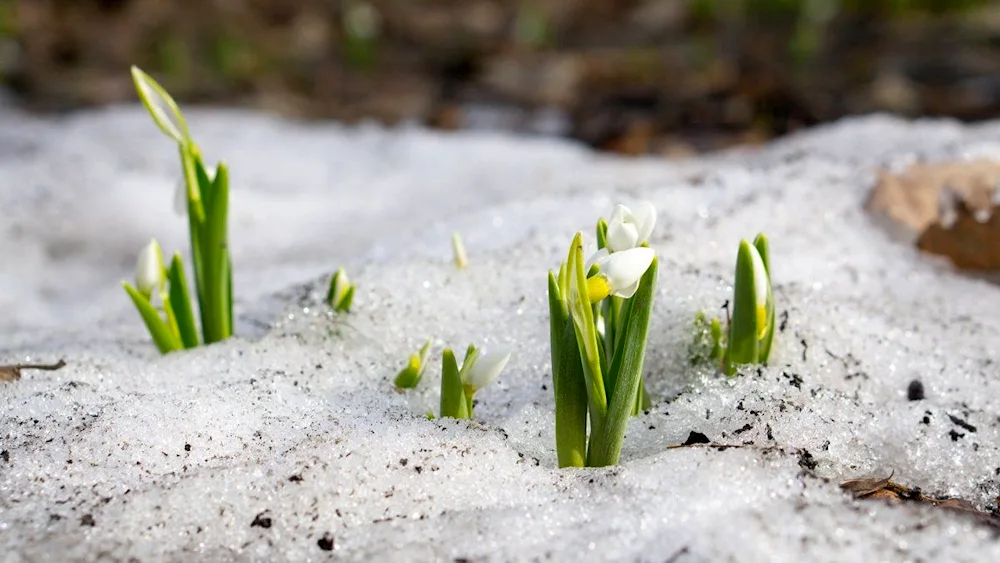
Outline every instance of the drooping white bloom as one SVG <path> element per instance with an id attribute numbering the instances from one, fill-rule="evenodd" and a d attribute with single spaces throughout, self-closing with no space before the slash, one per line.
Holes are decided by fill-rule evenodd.
<path id="1" fill-rule="evenodd" d="M 592 264 L 598 266 L 598 272 L 587 280 L 588 291 L 591 302 L 596 302 L 610 295 L 625 298 L 631 298 L 637 290 L 642 277 L 650 266 L 655 256 L 655 252 L 647 247 L 639 247 L 612 253 L 604 253 L 598 252 L 592 259 Z"/>
<path id="2" fill-rule="evenodd" d="M 620 204 L 616 206 L 608 223 L 606 241 L 607 246 L 611 252 L 618 252 L 637 247 L 649 239 L 656 222 L 656 209 L 650 202 L 641 202 L 634 212 L 626 206 Z"/>
<path id="3" fill-rule="evenodd" d="M 165 284 L 165 276 L 161 250 L 156 240 L 152 239 L 139 253 L 136 270 L 136 285 L 139 292 L 148 297 L 155 291 L 157 291 Z"/>
<path id="4" fill-rule="evenodd" d="M 486 386 L 496 379 L 504 368 L 509 360 L 512 352 L 509 348 L 502 348 L 489 352 L 481 352 L 472 358 L 473 365 L 465 372 L 463 385 L 474 392 Z"/>
<path id="5" fill-rule="evenodd" d="M 141 101 L 155 122 L 162 131 L 179 143 L 188 142 L 189 135 L 186 123 L 180 111 L 172 97 L 151 77 L 137 67 L 132 66 L 131 73 L 135 87 Z"/>
<path id="6" fill-rule="evenodd" d="M 770 291 L 770 284 L 769 277 L 762 258 L 756 248 L 750 244 L 750 253 L 753 270 L 755 299 L 758 334 L 758 339 L 763 338 L 767 331 L 767 324 L 769 317 L 769 313 L 768 308 L 770 304 L 768 299 Z"/>

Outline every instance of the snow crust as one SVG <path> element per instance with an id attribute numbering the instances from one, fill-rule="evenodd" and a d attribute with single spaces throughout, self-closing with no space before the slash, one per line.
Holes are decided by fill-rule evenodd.
<path id="1" fill-rule="evenodd" d="M 771 144 L 759 152 L 736 152 L 683 162 L 601 156 L 569 142 L 477 132 L 445 134 L 421 130 L 297 123 L 228 110 L 188 111 L 188 123 L 210 161 L 225 157 L 232 175 L 231 234 L 240 335 L 230 342 L 159 357 L 120 286 L 150 235 L 168 252 L 186 248 L 185 221 L 170 210 L 178 171 L 176 152 L 137 105 L 46 120 L 0 109 L 0 363 L 65 358 L 68 367 L 0 386 L 0 550 L 6 560 L 344 560 L 822 561 L 1000 561 L 996 533 L 955 512 L 851 499 L 837 487 L 844 479 L 887 476 L 928 493 L 960 497 L 988 509 L 1000 492 L 1000 289 L 962 275 L 884 233 L 861 209 L 877 168 L 922 159 L 1000 156 L 1000 124 L 967 127 L 948 121 L 906 122 L 883 116 L 847 120 Z M 545 290 L 545 271 L 558 265 L 575 230 L 591 235 L 597 217 L 638 198 L 654 202 L 661 216 L 651 241 L 662 262 L 645 369 L 655 406 L 630 424 L 620 467 L 578 470 L 556 469 Z M 728 381 L 689 363 L 692 322 L 698 310 L 714 315 L 728 297 L 738 241 L 764 230 L 770 237 L 780 328 L 770 366 Z M 428 420 L 424 413 L 436 409 L 442 348 L 510 344 L 515 353 L 497 384 L 479 392 L 474 421 Z M 335 316 L 320 303 L 328 275 L 341 264 L 359 286 L 351 315 Z M 415 392 L 395 392 L 391 378 L 428 337 L 434 338 L 433 364 Z M 450 232 L 462 233 L 471 265 L 461 272 L 451 266 Z M 678 447 L 694 431 L 734 448 Z M 905 390 L 914 378 L 927 390 L 925 400 L 909 401 Z"/>

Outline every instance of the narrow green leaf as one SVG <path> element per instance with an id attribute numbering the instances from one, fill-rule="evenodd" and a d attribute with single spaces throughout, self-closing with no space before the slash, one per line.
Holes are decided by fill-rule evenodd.
<path id="1" fill-rule="evenodd" d="M 179 147 L 187 194 L 188 204 L 187 203 L 188 214 L 191 219 L 193 224 L 199 225 L 205 221 L 205 211 L 201 191 L 199 184 L 196 162 L 200 159 L 196 146 L 192 143 L 182 143 Z"/>
<path id="2" fill-rule="evenodd" d="M 418 353 L 410 355 L 408 365 L 401 370 L 394 381 L 395 386 L 399 388 L 413 388 L 417 386 L 426 368 L 432 340 L 428 339 Z"/>
<path id="3" fill-rule="evenodd" d="M 553 376 L 558 372 L 558 363 L 560 355 L 559 346 L 568 316 L 567 306 L 563 299 L 559 287 L 558 281 L 552 271 L 548 272 L 548 292 L 550 327 L 550 354 L 552 366 Z"/>
<path id="4" fill-rule="evenodd" d="M 181 144 L 190 141 L 190 135 L 187 125 L 179 108 L 174 100 L 158 82 L 134 65 L 131 68 L 131 73 L 138 96 L 158 127 L 167 135 Z"/>
<path id="5" fill-rule="evenodd" d="M 558 462 L 560 467 L 582 467 L 586 465 L 588 401 L 586 381 L 575 331 L 571 320 L 567 318 L 564 323 L 558 346 L 553 341 L 553 347 L 559 349 L 559 359 L 554 361 L 553 382 L 555 401 L 555 433 Z"/>
<path id="6" fill-rule="evenodd" d="M 603 419 L 607 412 L 607 399 L 601 366 L 599 347 L 592 308 L 587 287 L 583 250 L 582 233 L 577 233 L 572 242 L 568 265 L 570 290 L 569 295 L 570 310 L 581 353 L 581 360 L 586 378 L 592 425 Z"/>
<path id="7" fill-rule="evenodd" d="M 147 298 L 125 281 L 122 285 L 138 310 L 154 342 L 161 353 L 165 354 L 175 350 L 182 350 L 182 344 Z"/>
<path id="8" fill-rule="evenodd" d="M 606 240 L 608 224 L 603 218 L 598 220 L 596 228 L 596 232 L 597 246 L 599 250 L 607 247 Z"/>
<path id="9" fill-rule="evenodd" d="M 200 303 L 202 314 L 205 342 L 210 343 L 223 340 L 231 336 L 231 298 L 230 292 L 231 279 L 227 240 L 228 208 L 228 171 L 224 163 L 218 166 L 214 180 L 210 180 L 199 156 L 194 162 L 199 185 L 205 201 L 206 220 L 201 225 L 199 237 L 203 272 L 201 277 L 205 284 L 203 299 Z"/>
<path id="10" fill-rule="evenodd" d="M 351 285 L 346 292 L 341 300 L 335 308 L 336 311 L 341 312 L 349 312 L 353 301 L 353 297 L 355 292 L 355 285 Z"/>
<path id="11" fill-rule="evenodd" d="M 421 370 L 420 357 L 416 354 L 411 354 L 408 361 L 407 366 L 402 369 L 397 375 L 394 380 L 394 384 L 397 388 L 404 389 L 411 389 L 415 387 L 419 381 Z"/>
<path id="12" fill-rule="evenodd" d="M 772 277 L 772 271 L 770 267 L 769 244 L 768 239 L 764 233 L 759 233 L 755 239 L 753 244 L 760 255 L 769 278 L 768 291 L 768 316 L 767 320 L 768 326 L 767 331 L 763 339 L 759 343 L 759 361 L 763 363 L 767 362 L 769 358 L 775 330 L 775 309 L 772 290 L 770 281 Z"/>
<path id="13" fill-rule="evenodd" d="M 445 349 L 442 358 L 442 373 L 440 407 L 440 417 L 469 418 L 467 411 L 467 405 L 456 359 L 451 349 Z"/>
<path id="14" fill-rule="evenodd" d="M 736 264 L 732 315 L 730 323 L 727 350 L 727 375 L 733 376 L 738 365 L 758 363 L 759 359 L 758 339 L 753 266 L 750 243 L 745 240 L 741 240 Z"/>
<path id="15" fill-rule="evenodd" d="M 615 379 L 616 383 L 607 414 L 602 426 L 598 427 L 599 436 L 591 440 L 591 450 L 588 454 L 588 465 L 593 467 L 613 465 L 618 463 L 625 431 L 635 403 L 642 375 L 647 336 L 654 298 L 658 264 L 655 258 L 642 278 L 636 294 L 626 302 L 622 334 L 621 355 L 612 362 L 612 369 L 617 371 Z"/>
<path id="16" fill-rule="evenodd" d="M 185 348 L 192 348 L 198 346 L 199 338 L 189 294 L 184 270 L 180 253 L 175 253 L 167 272 L 169 284 L 169 300 L 177 325 L 180 338 Z"/>

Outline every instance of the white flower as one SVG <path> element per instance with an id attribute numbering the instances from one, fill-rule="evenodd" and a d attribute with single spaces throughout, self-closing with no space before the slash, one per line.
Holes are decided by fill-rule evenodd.
<path id="1" fill-rule="evenodd" d="M 136 272 L 136 285 L 139 292 L 148 297 L 156 290 L 157 291 L 164 285 L 165 281 L 164 269 L 161 250 L 156 240 L 153 239 L 140 251 L 137 263 Z"/>
<path id="2" fill-rule="evenodd" d="M 641 202 L 634 212 L 627 207 L 620 204 L 615 207 L 607 227 L 606 243 L 611 252 L 618 252 L 638 247 L 643 243 L 648 241 L 656 222 L 656 210 L 650 202 Z"/>
<path id="3" fill-rule="evenodd" d="M 588 292 L 591 302 L 597 302 L 610 295 L 625 298 L 631 298 L 637 290 L 640 281 L 655 257 L 655 252 L 647 247 L 638 247 L 608 254 L 603 248 L 588 261 L 588 265 L 595 265 L 599 268 L 597 274 L 587 279 Z"/>
<path id="4" fill-rule="evenodd" d="M 182 144 L 188 142 L 189 134 L 187 126 L 173 98 L 151 77 L 136 66 L 132 66 L 131 71 L 134 84 L 141 101 L 159 128 L 167 135 Z"/>
<path id="5" fill-rule="evenodd" d="M 769 301 L 770 287 L 769 277 L 763 261 L 757 249 L 753 245 L 749 245 L 751 259 L 753 270 L 756 312 L 758 332 L 758 340 L 764 337 L 768 329 L 769 309 L 771 305 Z"/>
<path id="6" fill-rule="evenodd" d="M 512 351 L 508 348 L 503 348 L 494 351 L 476 354 L 471 360 L 473 364 L 466 370 L 462 369 L 465 374 L 462 385 L 474 392 L 486 386 L 496 379 L 509 361 Z"/>

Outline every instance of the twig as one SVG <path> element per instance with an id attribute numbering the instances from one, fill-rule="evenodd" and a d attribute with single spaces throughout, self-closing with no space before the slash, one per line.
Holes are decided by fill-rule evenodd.
<path id="1" fill-rule="evenodd" d="M 50 371 L 58 370 L 66 365 L 65 361 L 61 359 L 53 364 L 17 364 L 0 366 L 0 381 L 15 381 L 21 378 L 21 371 L 27 369 Z"/>

